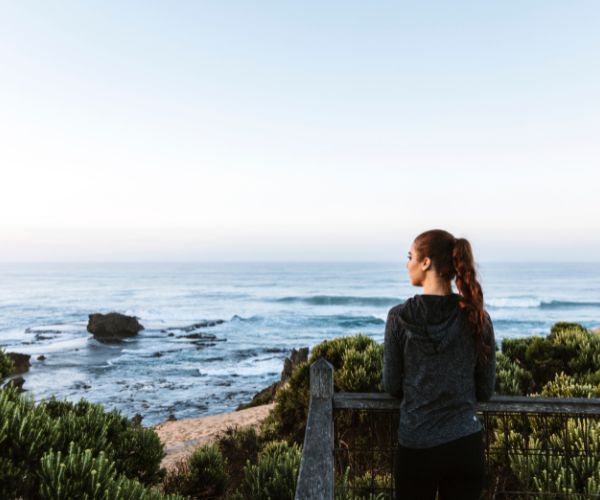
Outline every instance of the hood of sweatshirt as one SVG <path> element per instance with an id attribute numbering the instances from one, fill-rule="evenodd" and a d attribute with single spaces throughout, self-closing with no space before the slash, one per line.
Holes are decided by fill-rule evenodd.
<path id="1" fill-rule="evenodd" d="M 459 295 L 454 293 L 446 296 L 432 295 L 416 295 L 405 302 L 399 316 L 400 322 L 404 327 L 408 336 L 414 341 L 419 343 L 422 349 L 427 352 L 434 353 L 443 351 L 460 333 L 460 318 Z"/>

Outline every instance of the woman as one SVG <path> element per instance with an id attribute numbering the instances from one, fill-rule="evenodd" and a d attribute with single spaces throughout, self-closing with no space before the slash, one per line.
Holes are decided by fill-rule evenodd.
<path id="1" fill-rule="evenodd" d="M 492 322 L 484 308 L 483 293 L 476 276 L 471 246 L 466 239 L 458 238 L 443 230 L 431 230 L 418 235 L 409 250 L 407 267 L 412 285 L 423 287 L 423 293 L 389 310 L 385 332 L 383 382 L 385 391 L 401 399 L 399 430 L 399 444 L 394 467 L 396 499 L 434 499 L 437 491 L 439 500 L 466 500 L 479 498 L 482 490 L 485 467 L 482 428 L 475 412 L 476 401 L 486 401 L 491 397 L 495 382 L 495 342 Z M 455 279 L 459 294 L 453 293 L 451 282 Z"/>

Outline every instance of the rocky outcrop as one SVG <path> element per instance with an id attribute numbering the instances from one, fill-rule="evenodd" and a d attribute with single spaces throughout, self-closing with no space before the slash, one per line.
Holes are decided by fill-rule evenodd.
<path id="1" fill-rule="evenodd" d="M 137 335 L 138 332 L 144 329 L 136 317 L 124 315 L 116 312 L 105 314 L 90 314 L 87 329 L 96 338 L 101 340 L 112 339 L 118 339 Z"/>
<path id="2" fill-rule="evenodd" d="M 296 367 L 300 364 L 308 360 L 308 348 L 301 348 L 297 350 L 293 348 L 290 357 L 285 358 L 284 365 L 280 380 L 274 383 L 255 394 L 251 401 L 249 403 L 240 405 L 235 409 L 237 411 L 252 407 L 270 403 L 274 401 L 276 394 L 280 388 L 284 386 Z"/>
<path id="3" fill-rule="evenodd" d="M 308 360 L 308 355 L 309 349 L 307 348 L 293 349 L 292 350 L 290 357 L 284 360 L 284 367 L 281 376 L 281 382 L 287 381 L 291 376 L 295 367 L 299 365 L 299 364 Z"/>
<path id="4" fill-rule="evenodd" d="M 7 352 L 6 355 L 8 357 L 13 361 L 13 367 L 12 374 L 24 373 L 28 371 L 31 365 L 30 360 L 30 355 L 12 352 Z"/>
<path id="5" fill-rule="evenodd" d="M 186 332 L 190 332 L 198 329 L 216 326 L 224 323 L 224 320 L 220 319 L 216 320 L 212 320 L 202 321 L 194 324 L 179 328 L 182 331 Z"/>
<path id="6" fill-rule="evenodd" d="M 16 389 L 17 392 L 24 392 L 23 386 L 25 382 L 24 378 L 20 376 L 13 378 L 6 383 L 3 388 L 12 388 Z"/>

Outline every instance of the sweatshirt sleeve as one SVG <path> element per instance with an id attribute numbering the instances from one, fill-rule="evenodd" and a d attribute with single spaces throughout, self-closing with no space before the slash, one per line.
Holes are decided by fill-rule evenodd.
<path id="1" fill-rule="evenodd" d="M 401 339 L 402 328 L 395 316 L 394 309 L 389 311 L 385 327 L 384 348 L 383 375 L 383 383 L 384 391 L 393 396 L 401 398 L 403 394 L 403 351 Z"/>
<path id="2" fill-rule="evenodd" d="M 489 359 L 482 365 L 481 363 L 477 363 L 475 370 L 475 379 L 476 397 L 477 401 L 487 401 L 491 398 L 495 388 L 496 368 L 496 347 L 494 331 L 492 322 L 488 314 L 489 328 L 486 332 L 484 339 L 486 343 L 490 348 L 490 352 Z"/>

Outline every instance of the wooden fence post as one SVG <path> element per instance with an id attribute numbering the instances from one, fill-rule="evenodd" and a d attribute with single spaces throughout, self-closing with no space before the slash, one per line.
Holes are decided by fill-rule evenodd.
<path id="1" fill-rule="evenodd" d="M 333 420 L 333 366 L 323 358 L 320 358 L 310 366 L 310 402 L 301 462 L 295 496 L 295 500 L 334 500 L 334 468 L 333 453 L 334 443 Z"/>

